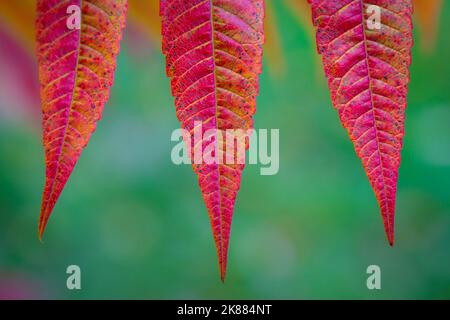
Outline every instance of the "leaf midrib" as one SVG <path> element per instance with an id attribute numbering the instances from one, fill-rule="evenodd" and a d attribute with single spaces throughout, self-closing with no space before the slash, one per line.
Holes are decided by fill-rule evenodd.
<path id="1" fill-rule="evenodd" d="M 216 64 L 215 43 L 215 36 L 214 13 L 214 0 L 210 0 L 210 15 L 211 35 L 212 57 L 213 64 L 214 86 L 213 84 L 214 90 L 215 116 L 216 132 L 216 144 L 218 143 L 217 138 L 218 140 L 217 130 L 219 130 L 218 120 L 218 115 L 217 90 L 217 76 L 216 72 L 217 68 Z M 219 248 L 221 276 L 223 277 L 224 259 L 224 240 L 223 219 L 221 197 L 221 177 L 220 172 L 219 165 L 217 162 L 217 174 L 218 178 L 217 185 L 218 183 L 219 203 L 219 208 L 220 222 L 219 226 L 220 230 L 220 241 Z M 215 156 L 217 157 L 220 155 L 216 154 Z"/>
<path id="2" fill-rule="evenodd" d="M 82 33 L 83 19 L 82 11 L 83 5 L 84 0 L 80 0 L 80 24 L 78 32 L 79 36 L 78 37 L 78 41 L 76 53 L 77 57 L 75 69 L 74 79 L 74 83 L 72 91 L 71 101 L 70 101 L 67 119 L 64 130 L 63 137 L 59 150 L 59 155 L 56 164 L 55 176 L 53 177 L 51 186 L 43 213 L 46 214 L 49 202 L 53 194 L 55 185 L 56 177 L 58 176 L 60 165 L 63 155 L 62 151 L 66 142 L 67 135 L 67 131 L 69 127 L 70 119 L 71 114 L 74 103 L 74 99 L 75 91 L 78 85 L 79 66 L 80 60 L 80 53 Z M 41 229 L 45 227 L 41 226 Z"/>
<path id="3" fill-rule="evenodd" d="M 372 77 L 369 64 L 369 53 L 367 45 L 368 40 L 366 34 L 366 22 L 364 12 L 364 8 L 365 0 L 359 0 L 361 8 L 361 15 L 363 34 L 363 39 L 365 54 L 365 61 L 368 74 L 369 84 L 369 90 L 371 105 L 372 115 L 374 123 L 375 135 L 376 142 L 377 146 L 377 151 L 380 159 L 380 163 L 381 175 L 383 183 L 383 200 L 386 210 L 386 221 L 388 232 L 388 237 L 391 237 L 392 228 L 389 217 L 390 211 L 387 195 L 386 182 L 384 174 L 384 170 L 382 153 L 380 147 L 379 135 L 378 131 L 379 131 L 376 120 L 375 113 L 375 104 L 373 98 Z"/>

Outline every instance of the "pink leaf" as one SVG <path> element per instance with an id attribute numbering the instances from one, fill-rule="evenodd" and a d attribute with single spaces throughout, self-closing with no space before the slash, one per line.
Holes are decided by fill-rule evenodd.
<path id="1" fill-rule="evenodd" d="M 202 122 L 201 135 L 212 129 L 222 132 L 227 129 L 250 129 L 254 126 L 252 117 L 255 111 L 258 91 L 258 75 L 261 71 L 262 48 L 264 36 L 263 26 L 264 8 L 263 0 L 217 0 L 213 1 L 195 0 L 161 0 L 163 50 L 167 59 L 167 73 L 171 80 L 172 91 L 174 96 L 178 118 L 183 128 L 189 130 L 192 136 L 195 121 Z M 213 164 L 194 164 L 193 169 L 197 173 L 201 191 L 207 207 L 212 227 L 219 261 L 221 278 L 225 278 L 229 237 L 232 218 L 236 195 L 240 187 L 241 176 L 244 164 L 227 164 L 218 162 Z M 217 132 L 211 139 L 219 153 L 220 139 Z M 209 141 L 192 147 L 193 154 L 199 147 L 203 153 Z"/>
<path id="2" fill-rule="evenodd" d="M 46 159 L 46 179 L 39 222 L 39 234 L 41 238 L 46 225 L 54 207 L 83 149 L 87 144 L 96 127 L 96 123 L 101 117 L 103 108 L 108 99 L 116 64 L 115 60 L 118 53 L 122 30 L 125 24 L 127 0 L 38 0 L 36 29 L 37 33 L 37 48 L 43 119 L 43 137 Z M 76 21 L 78 17 L 80 23 L 78 29 Z"/>
<path id="3" fill-rule="evenodd" d="M 309 0 L 312 5 L 313 21 L 317 29 L 317 49 L 323 56 L 323 62 L 334 106 L 338 111 L 341 122 L 347 130 L 358 156 L 362 162 L 379 204 L 388 240 L 392 246 L 394 242 L 394 219 L 398 171 L 400 163 L 406 106 L 407 86 L 409 82 L 409 66 L 411 62 L 412 32 L 412 0 Z M 376 15 L 377 11 L 381 20 L 376 24 Z"/>

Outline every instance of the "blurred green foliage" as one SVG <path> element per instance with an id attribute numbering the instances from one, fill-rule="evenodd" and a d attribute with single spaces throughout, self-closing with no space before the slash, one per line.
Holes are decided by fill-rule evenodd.
<path id="1" fill-rule="evenodd" d="M 188 299 L 245 298 L 249 299 L 358 298 L 450 298 L 450 38 L 445 32 L 450 29 L 450 3 L 445 3 L 438 44 L 433 54 L 425 55 L 414 47 L 402 165 L 399 178 L 395 248 L 390 248 L 385 238 L 377 203 L 359 160 L 331 105 L 328 90 L 318 62 L 315 45 L 284 6 L 275 5 L 287 68 L 285 75 L 272 76 L 265 60 L 255 124 L 257 128 L 280 128 L 280 172 L 274 176 L 260 176 L 258 166 L 246 166 L 236 206 L 230 244 L 229 269 L 225 285 L 220 282 L 214 246 L 208 218 L 194 174 L 189 166 L 174 166 L 170 159 L 172 130 L 179 128 L 161 53 L 155 48 L 136 56 L 127 41 L 119 58 L 115 84 L 101 122 L 76 167 L 50 221 L 42 244 L 37 239 L 37 222 L 44 179 L 44 157 L 39 128 L 28 120 L 0 118 L 0 291 L 4 296 L 16 290 L 19 297 L 86 299 L 127 298 Z M 66 289 L 66 267 L 72 264 L 80 265 L 82 272 L 82 290 L 75 292 Z M 366 287 L 366 267 L 372 264 L 380 265 L 382 272 L 382 291 L 369 291 Z M 416 43 L 422 41 L 416 29 Z M 0 105 L 7 106 L 8 100 L 2 99 Z"/>

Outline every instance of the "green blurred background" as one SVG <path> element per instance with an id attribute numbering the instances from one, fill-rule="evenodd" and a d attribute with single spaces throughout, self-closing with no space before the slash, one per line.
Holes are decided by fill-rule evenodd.
<path id="1" fill-rule="evenodd" d="M 426 54 L 420 50 L 421 33 L 416 29 L 403 156 L 399 177 L 396 223 L 396 244 L 392 249 L 387 243 L 375 197 L 361 165 L 330 101 L 329 93 L 317 57 L 313 40 L 288 9 L 275 0 L 274 4 L 286 67 L 284 73 L 273 72 L 265 60 L 255 123 L 256 128 L 280 129 L 280 172 L 274 176 L 260 176 L 258 166 L 246 166 L 237 200 L 231 235 L 228 272 L 225 284 L 220 281 L 215 250 L 207 213 L 191 166 L 175 166 L 170 159 L 172 131 L 179 127 L 164 66 L 164 59 L 158 47 L 150 47 L 126 32 L 113 88 L 101 122 L 79 161 L 54 211 L 42 244 L 37 238 L 37 223 L 44 180 L 44 158 L 38 118 L 39 103 L 31 104 L 17 91 L 10 89 L 12 79 L 2 80 L 0 88 L 0 275 L 0 297 L 85 299 L 90 298 L 216 299 L 395 298 L 450 298 L 450 36 L 450 3 L 445 1 L 438 42 L 434 52 Z M 82 291 L 69 291 L 66 287 L 66 267 L 73 264 L 80 265 L 82 273 Z M 373 264 L 381 266 L 381 290 L 369 291 L 366 286 L 366 268 Z M 0 61 L 0 73 L 11 64 L 3 57 Z"/>

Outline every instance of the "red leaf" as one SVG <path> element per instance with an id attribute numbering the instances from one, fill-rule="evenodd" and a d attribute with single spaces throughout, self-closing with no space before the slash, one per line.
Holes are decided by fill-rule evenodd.
<path id="1" fill-rule="evenodd" d="M 318 50 L 323 56 L 324 69 L 328 79 L 332 100 L 343 125 L 347 130 L 374 190 L 380 207 L 386 233 L 390 244 L 394 244 L 394 217 L 398 171 L 400 162 L 403 137 L 407 90 L 409 79 L 409 67 L 411 60 L 410 50 L 413 43 L 411 18 L 412 10 L 411 0 L 311 0 L 314 24 L 317 28 L 317 42 Z M 381 11 L 381 29 L 370 29 L 368 22 L 373 12 L 368 12 L 369 5 L 377 5 Z"/>
<path id="2" fill-rule="evenodd" d="M 170 78 L 178 116 L 182 126 L 192 133 L 195 121 L 202 121 L 202 134 L 211 129 L 222 131 L 228 129 L 251 129 L 253 125 L 252 117 L 255 111 L 256 99 L 258 91 L 258 75 L 261 71 L 264 5 L 263 0 L 161 0 L 163 50 L 167 59 L 167 73 Z M 230 229 L 236 195 L 240 186 L 241 176 L 244 165 L 238 164 L 228 165 L 219 163 L 213 164 L 193 164 L 193 169 L 198 174 L 199 183 L 208 211 L 216 245 L 222 281 L 225 277 Z M 217 134 L 211 138 L 215 147 L 220 148 Z M 203 152 L 208 142 L 199 145 Z"/>
<path id="3" fill-rule="evenodd" d="M 127 0 L 38 0 L 36 28 L 37 32 L 37 51 L 41 89 L 43 120 L 43 137 L 46 159 L 46 179 L 39 222 L 39 234 L 41 238 L 55 204 L 75 165 L 83 149 L 87 144 L 101 116 L 104 105 L 108 99 L 109 89 L 113 82 L 113 76 L 116 65 L 115 59 L 118 53 L 122 30 L 125 23 Z M 68 19 L 76 12 L 67 10 L 71 6 L 76 6 L 81 9 L 80 28 L 69 28 Z"/>

